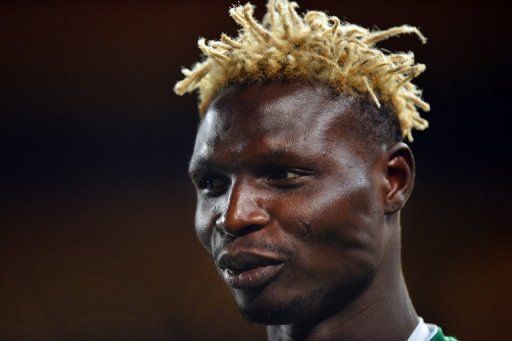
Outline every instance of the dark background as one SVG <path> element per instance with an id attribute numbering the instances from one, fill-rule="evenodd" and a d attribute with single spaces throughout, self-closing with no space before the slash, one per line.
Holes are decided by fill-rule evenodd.
<path id="1" fill-rule="evenodd" d="M 221 32 L 236 33 L 236 26 L 228 16 L 229 1 L 134 2 L 91 2 L 3 2 L 0 6 L 0 143 L 1 156 L 0 227 L 0 339 L 128 338 L 197 340 L 206 339 L 262 339 L 263 327 L 247 325 L 237 313 L 231 294 L 217 275 L 207 255 L 196 240 L 193 230 L 194 193 L 185 173 L 197 123 L 195 96 L 176 97 L 171 87 L 181 77 L 179 68 L 194 63 L 200 55 L 195 45 L 197 37 L 217 38 Z M 512 260 L 510 155 L 511 50 L 508 29 L 512 8 L 505 2 L 301 1 L 301 9 L 323 9 L 362 26 L 384 28 L 405 23 L 419 26 L 430 42 L 423 46 L 413 37 L 394 39 L 381 45 L 391 50 L 414 50 L 419 62 L 427 63 L 427 72 L 417 80 L 433 110 L 425 116 L 432 125 L 426 132 L 415 132 L 414 148 L 418 170 L 415 193 L 403 213 L 404 272 L 417 310 L 424 320 L 442 325 L 444 330 L 465 340 L 512 339 L 510 307 L 512 303 Z M 261 16 L 264 1 L 256 1 Z"/>

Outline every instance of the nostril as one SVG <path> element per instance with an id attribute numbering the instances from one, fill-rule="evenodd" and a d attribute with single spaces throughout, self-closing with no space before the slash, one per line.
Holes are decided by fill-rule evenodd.
<path id="1" fill-rule="evenodd" d="M 218 230 L 223 233 L 229 236 L 235 236 L 235 234 L 229 232 L 226 228 L 226 213 L 224 213 L 220 215 L 215 222 L 215 225 Z"/>
<path id="2" fill-rule="evenodd" d="M 256 231 L 262 228 L 263 226 L 255 224 L 253 224 L 245 227 L 237 232 L 237 235 L 241 236 L 242 235 L 248 234 L 252 232 Z"/>
<path id="3" fill-rule="evenodd" d="M 216 219 L 215 224 L 217 228 L 224 228 L 226 219 L 226 213 L 223 213 Z"/>
<path id="4" fill-rule="evenodd" d="M 221 214 L 215 221 L 215 227 L 221 232 L 229 236 L 239 236 L 247 234 L 258 230 L 265 227 L 269 222 L 269 215 L 265 212 L 266 213 L 254 214 L 250 214 L 244 218 L 239 216 L 234 217 L 226 213 Z"/>

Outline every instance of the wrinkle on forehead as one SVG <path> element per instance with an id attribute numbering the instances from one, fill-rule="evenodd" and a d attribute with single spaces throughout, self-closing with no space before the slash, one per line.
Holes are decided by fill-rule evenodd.
<path id="1" fill-rule="evenodd" d="M 244 88 L 236 87 L 227 89 L 210 107 L 202 121 L 198 132 L 194 152 L 195 156 L 211 154 L 221 146 L 223 150 L 237 153 L 250 150 L 249 145 L 258 145 L 257 141 L 278 145 L 291 144 L 305 148 L 308 143 L 336 142 L 332 133 L 337 132 L 336 138 L 343 138 L 338 134 L 340 117 L 352 108 L 356 97 L 345 94 L 337 95 L 325 84 L 291 83 L 271 83 L 264 85 L 257 85 Z"/>

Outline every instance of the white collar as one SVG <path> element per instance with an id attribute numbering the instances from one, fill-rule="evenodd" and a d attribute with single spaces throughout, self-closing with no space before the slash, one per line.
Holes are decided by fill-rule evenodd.
<path id="1" fill-rule="evenodd" d="M 419 317 L 417 326 L 409 337 L 407 341 L 427 341 L 431 339 L 438 332 L 438 328 L 436 325 L 430 324 L 425 323 L 421 317 Z"/>

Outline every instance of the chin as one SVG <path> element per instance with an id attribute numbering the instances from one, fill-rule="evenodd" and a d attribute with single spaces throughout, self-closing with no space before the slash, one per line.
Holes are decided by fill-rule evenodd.
<path id="1" fill-rule="evenodd" d="M 288 286 L 285 288 L 269 286 L 259 291 L 234 290 L 233 292 L 240 312 L 249 322 L 267 325 L 280 325 L 301 323 L 308 324 L 318 320 L 322 320 L 335 313 L 341 310 L 357 298 L 367 285 L 369 279 L 366 277 L 336 286 L 329 287 L 324 285 L 316 288 L 292 288 Z"/>
<path id="2" fill-rule="evenodd" d="M 238 306 L 239 311 L 248 322 L 268 325 L 281 325 L 295 323 L 311 319 L 317 309 L 321 305 L 323 294 L 323 290 L 319 290 L 305 295 L 291 295 L 290 292 L 281 294 L 273 291 L 273 295 L 266 295 L 264 290 L 258 293 L 236 292 L 235 296 Z"/>

